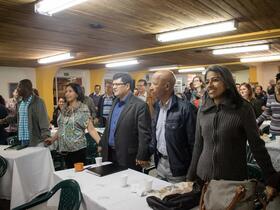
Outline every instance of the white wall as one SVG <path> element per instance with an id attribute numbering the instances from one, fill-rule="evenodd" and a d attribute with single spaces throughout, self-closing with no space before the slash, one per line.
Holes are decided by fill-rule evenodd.
<path id="1" fill-rule="evenodd" d="M 0 94 L 7 100 L 9 97 L 9 83 L 16 83 L 23 79 L 29 79 L 32 81 L 34 89 L 35 87 L 36 89 L 36 76 L 35 69 L 33 68 L 12 67 L 8 67 L 0 66 Z"/>
<path id="2" fill-rule="evenodd" d="M 78 77 L 82 78 L 82 85 L 84 86 L 85 90 L 85 95 L 89 95 L 90 93 L 90 72 L 89 70 L 73 69 L 62 69 L 57 72 L 56 77 L 66 77 L 64 78 Z M 67 73 L 70 75 L 68 76 L 64 76 L 65 73 Z"/>
<path id="3" fill-rule="evenodd" d="M 236 83 L 240 83 L 240 84 L 245 82 L 248 83 L 249 81 L 249 70 L 243 70 L 239 71 L 235 71 L 233 72 L 233 76 L 235 79 Z"/>

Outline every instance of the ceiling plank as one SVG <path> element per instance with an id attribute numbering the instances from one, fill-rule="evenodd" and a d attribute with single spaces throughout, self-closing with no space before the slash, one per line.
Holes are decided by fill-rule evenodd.
<path id="1" fill-rule="evenodd" d="M 140 56 L 143 55 L 157 54 L 160 53 L 177 51 L 205 47 L 228 44 L 251 41 L 268 39 L 275 38 L 280 38 L 280 29 L 275 29 L 271 30 L 242 34 L 234 35 L 208 39 L 201 39 L 201 40 L 185 42 L 173 44 L 157 47 L 143 49 L 127 52 L 95 57 L 78 60 L 63 63 L 58 65 L 63 67 L 70 66 L 92 63 L 108 62 L 110 60 L 121 59 Z"/>

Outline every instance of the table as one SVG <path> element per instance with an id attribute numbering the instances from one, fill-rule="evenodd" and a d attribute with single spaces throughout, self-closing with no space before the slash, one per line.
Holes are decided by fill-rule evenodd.
<path id="1" fill-rule="evenodd" d="M 35 197 L 44 192 L 48 191 L 51 185 L 54 171 L 54 167 L 49 149 L 41 147 L 30 147 L 20 150 L 3 150 L 9 146 L 4 146 L 0 145 L 0 155 L 7 159 L 8 165 L 7 171 L 5 175 L 0 179 L 0 198 L 4 199 L 11 200 L 11 209 L 15 207 L 25 203 L 31 200 Z"/>
<path id="2" fill-rule="evenodd" d="M 83 196 L 82 204 L 80 209 L 91 210 L 134 210 L 151 210 L 146 201 L 146 197 L 141 197 L 136 194 L 131 192 L 131 188 L 129 185 L 137 183 L 143 183 L 147 179 L 153 179 L 153 189 L 158 189 L 171 185 L 169 183 L 147 175 L 130 169 L 102 177 L 96 176 L 85 171 L 80 172 L 76 172 L 72 169 L 67 169 L 69 170 L 58 171 L 54 173 L 54 184 L 66 179 L 73 179 L 77 181 L 80 185 Z M 128 174 L 128 187 L 119 187 L 119 181 L 122 174 Z M 48 203 L 49 206 L 53 206 L 58 204 L 58 195 L 54 198 Z M 104 164 L 108 164 L 107 162 Z"/>
<path id="3" fill-rule="evenodd" d="M 278 139 L 276 140 L 266 142 L 265 146 L 271 158 L 273 165 L 276 170 L 276 171 L 280 171 L 280 140 Z"/>

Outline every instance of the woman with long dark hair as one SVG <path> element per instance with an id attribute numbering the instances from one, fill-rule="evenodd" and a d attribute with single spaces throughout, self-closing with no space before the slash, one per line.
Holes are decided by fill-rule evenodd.
<path id="1" fill-rule="evenodd" d="M 191 165 L 188 174 L 188 180 L 194 180 L 199 179 L 205 181 L 209 181 L 213 179 L 218 180 L 230 180 L 239 181 L 247 179 L 246 143 L 248 142 L 255 159 L 261 168 L 268 185 L 275 187 L 280 183 L 273 182 L 278 175 L 272 165 L 270 157 L 265 147 L 264 141 L 260 139 L 257 126 L 255 120 L 254 112 L 250 104 L 241 97 L 236 88 L 231 72 L 225 67 L 215 65 L 208 68 L 205 76 L 206 86 L 205 100 L 198 113 L 196 131 L 196 137 Z"/>
<path id="2" fill-rule="evenodd" d="M 86 153 L 86 146 L 87 146 L 85 134 L 85 130 L 87 129 L 92 138 L 98 143 L 101 140 L 97 132 L 93 126 L 92 120 L 90 116 L 90 112 L 87 106 L 82 103 L 84 97 L 82 89 L 77 83 L 71 83 L 66 86 L 66 90 L 65 94 L 66 102 L 58 118 L 58 130 L 56 134 L 51 138 L 46 140 L 46 144 L 51 144 L 58 139 L 59 151 L 66 153 L 66 164 L 67 168 L 73 168 L 75 162 L 81 162 L 85 163 Z"/>
<path id="3" fill-rule="evenodd" d="M 254 112 L 256 116 L 256 118 L 260 116 L 262 113 L 262 107 L 257 101 L 254 95 L 254 93 L 253 89 L 250 84 L 246 83 L 242 83 L 240 86 L 239 91 L 242 97 L 252 105 Z"/>

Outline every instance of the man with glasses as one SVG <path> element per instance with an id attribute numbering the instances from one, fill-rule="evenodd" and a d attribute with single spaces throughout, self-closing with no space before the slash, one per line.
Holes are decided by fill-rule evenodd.
<path id="1" fill-rule="evenodd" d="M 102 148 L 102 156 L 104 161 L 108 160 L 117 164 L 140 171 L 142 166 L 143 167 L 147 166 L 149 162 L 149 144 L 151 140 L 151 122 L 149 110 L 147 104 L 132 94 L 131 89 L 132 79 L 129 74 L 118 73 L 113 76 L 113 90 L 114 94 L 117 98 L 114 102 L 112 108 L 104 134 L 99 144 Z"/>
<path id="2" fill-rule="evenodd" d="M 147 94 L 146 87 L 147 89 L 147 84 L 146 80 L 142 79 L 140 79 L 137 83 L 137 88 L 139 93 L 137 97 L 141 99 L 145 102 L 146 102 L 147 98 Z"/>

